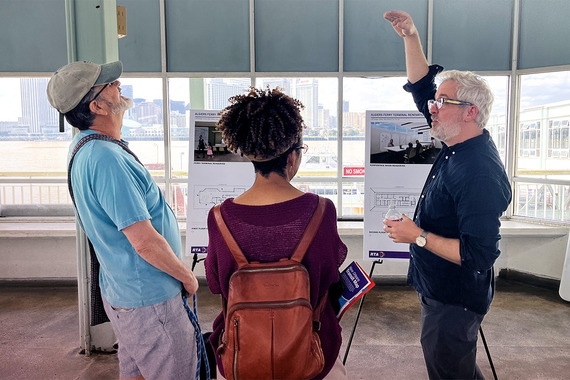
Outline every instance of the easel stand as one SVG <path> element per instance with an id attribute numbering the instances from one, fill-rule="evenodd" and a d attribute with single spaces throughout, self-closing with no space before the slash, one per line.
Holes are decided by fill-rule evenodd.
<path id="1" fill-rule="evenodd" d="M 198 254 L 196 253 L 194 253 L 193 257 L 193 261 L 191 266 L 192 272 L 197 264 L 198 263 L 205 260 L 205 257 L 200 259 L 198 258 Z"/>
<path id="2" fill-rule="evenodd" d="M 343 365 L 345 365 L 349 352 L 351 345 L 360 316 L 364 300 L 366 296 L 366 294 L 365 294 L 361 297 L 360 301 L 359 306 L 351 334 L 348 342 L 347 347 L 343 361 Z M 371 279 L 376 264 L 382 264 L 384 260 L 375 260 L 372 265 L 369 276 Z"/>
<path id="3" fill-rule="evenodd" d="M 347 346 L 343 361 L 343 365 L 345 365 L 347 360 L 348 355 L 359 319 L 366 294 L 364 294 L 360 301 L 359 306 L 353 327 L 350 336 Z M 486 340 L 481 325 L 479 330 L 484 346 L 494 378 L 496 380 L 498 379 Z M 377 264 L 382 264 L 384 260 L 374 260 L 369 275 L 371 279 L 376 265 Z"/>

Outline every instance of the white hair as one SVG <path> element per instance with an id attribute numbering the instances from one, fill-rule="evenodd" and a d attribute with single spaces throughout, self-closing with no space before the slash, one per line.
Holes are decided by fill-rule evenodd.
<path id="1" fill-rule="evenodd" d="M 480 76 L 468 71 L 448 70 L 450 71 L 445 71 L 438 75 L 438 79 L 442 81 L 452 80 L 457 83 L 457 96 L 458 100 L 466 101 L 476 105 L 479 111 L 475 121 L 482 130 L 484 128 L 489 118 L 491 111 L 494 97 L 490 88 L 486 81 Z"/>

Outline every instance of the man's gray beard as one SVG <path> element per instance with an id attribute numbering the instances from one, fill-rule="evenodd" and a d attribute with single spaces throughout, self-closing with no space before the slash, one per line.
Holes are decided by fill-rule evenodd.
<path id="1" fill-rule="evenodd" d="M 434 127 L 430 129 L 430 135 L 435 138 L 441 141 L 446 142 L 460 134 L 461 128 L 458 124 L 453 123 L 445 124 L 439 121 L 437 127 L 437 131 L 434 131 Z"/>
<path id="2" fill-rule="evenodd" d="M 133 107 L 134 103 L 132 99 L 124 97 L 121 97 L 119 102 L 115 104 L 109 101 L 105 100 L 109 106 L 111 110 L 111 113 L 115 115 L 125 111 Z"/>

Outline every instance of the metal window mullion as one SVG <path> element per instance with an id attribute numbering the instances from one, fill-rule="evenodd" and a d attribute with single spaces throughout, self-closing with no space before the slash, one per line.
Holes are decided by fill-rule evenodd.
<path id="1" fill-rule="evenodd" d="M 570 181 L 566 180 L 546 179 L 542 178 L 522 177 L 518 177 L 516 176 L 512 179 L 514 183 L 531 183 L 536 184 L 555 185 L 570 186 Z"/>
<path id="2" fill-rule="evenodd" d="M 433 35 L 434 13 L 434 5 L 433 0 L 428 0 L 428 17 L 427 21 L 426 52 L 426 58 L 429 64 L 433 63 L 432 62 L 433 46 Z"/>
<path id="3" fill-rule="evenodd" d="M 339 45 L 338 56 L 339 64 L 337 78 L 337 88 L 338 92 L 337 107 L 337 187 L 337 212 L 338 218 L 342 219 L 344 215 L 343 208 L 343 165 L 343 143 L 342 139 L 344 126 L 343 119 L 343 89 L 344 67 L 344 0 L 339 0 L 339 6 L 338 15 L 339 19 L 338 24 L 338 47 Z"/>
<path id="4" fill-rule="evenodd" d="M 506 166 L 507 176 L 510 181 L 513 194 L 513 199 L 517 200 L 518 192 L 516 188 L 514 179 L 516 174 L 516 159 L 517 149 L 520 100 L 520 87 L 521 83 L 520 76 L 517 72 L 518 60 L 519 27 L 520 23 L 520 0 L 514 0 L 513 7 L 513 15 L 512 38 L 511 44 L 512 48 L 511 57 L 511 73 L 509 79 L 509 89 L 507 97 L 508 106 L 506 136 Z M 511 202 L 511 206 L 506 211 L 507 218 L 512 217 L 515 212 L 515 202 Z"/>
<path id="5" fill-rule="evenodd" d="M 255 86 L 256 84 L 255 79 L 256 81 L 256 65 L 255 42 L 255 0 L 249 0 L 249 38 L 250 44 L 249 49 L 250 47 L 250 85 Z"/>
<path id="6" fill-rule="evenodd" d="M 163 116 L 164 162 L 165 199 L 171 206 L 173 201 L 171 185 L 172 170 L 171 165 L 171 157 L 170 110 L 169 92 L 167 70 L 167 55 L 166 32 L 166 9 L 165 0 L 160 0 L 160 5 L 159 9 L 160 17 L 160 23 L 161 59 L 161 71 L 162 91 L 163 105 L 162 103 Z"/>

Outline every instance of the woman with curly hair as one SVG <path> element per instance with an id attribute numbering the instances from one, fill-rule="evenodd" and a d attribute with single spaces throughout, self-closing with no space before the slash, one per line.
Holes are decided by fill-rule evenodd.
<path id="1" fill-rule="evenodd" d="M 240 196 L 225 200 L 221 206 L 221 214 L 229 229 L 248 261 L 271 262 L 291 256 L 318 204 L 318 198 L 315 194 L 301 192 L 290 183 L 299 168 L 303 151 L 302 134 L 304 123 L 300 113 L 304 105 L 278 90 L 251 88 L 247 95 L 240 95 L 230 98 L 230 105 L 223 110 L 217 126 L 229 150 L 247 156 L 253 163 L 255 174 L 254 184 Z M 339 281 L 338 269 L 346 258 L 347 248 L 338 235 L 335 205 L 328 199 L 322 222 L 302 261 L 309 274 L 311 286 L 311 305 L 315 308 L 320 299 L 332 285 Z M 230 277 L 238 268 L 219 231 L 211 210 L 208 219 L 209 246 L 205 264 L 208 285 L 213 294 L 220 294 L 227 300 Z M 319 334 L 325 360 L 324 370 L 314 378 L 346 379 L 346 371 L 338 355 L 341 344 L 341 329 L 331 302 L 327 300 L 321 318 L 321 328 Z M 225 322 L 223 311 L 214 322 L 210 342 L 214 349 L 218 347 Z M 220 357 L 216 356 L 220 376 L 224 375 Z"/>

